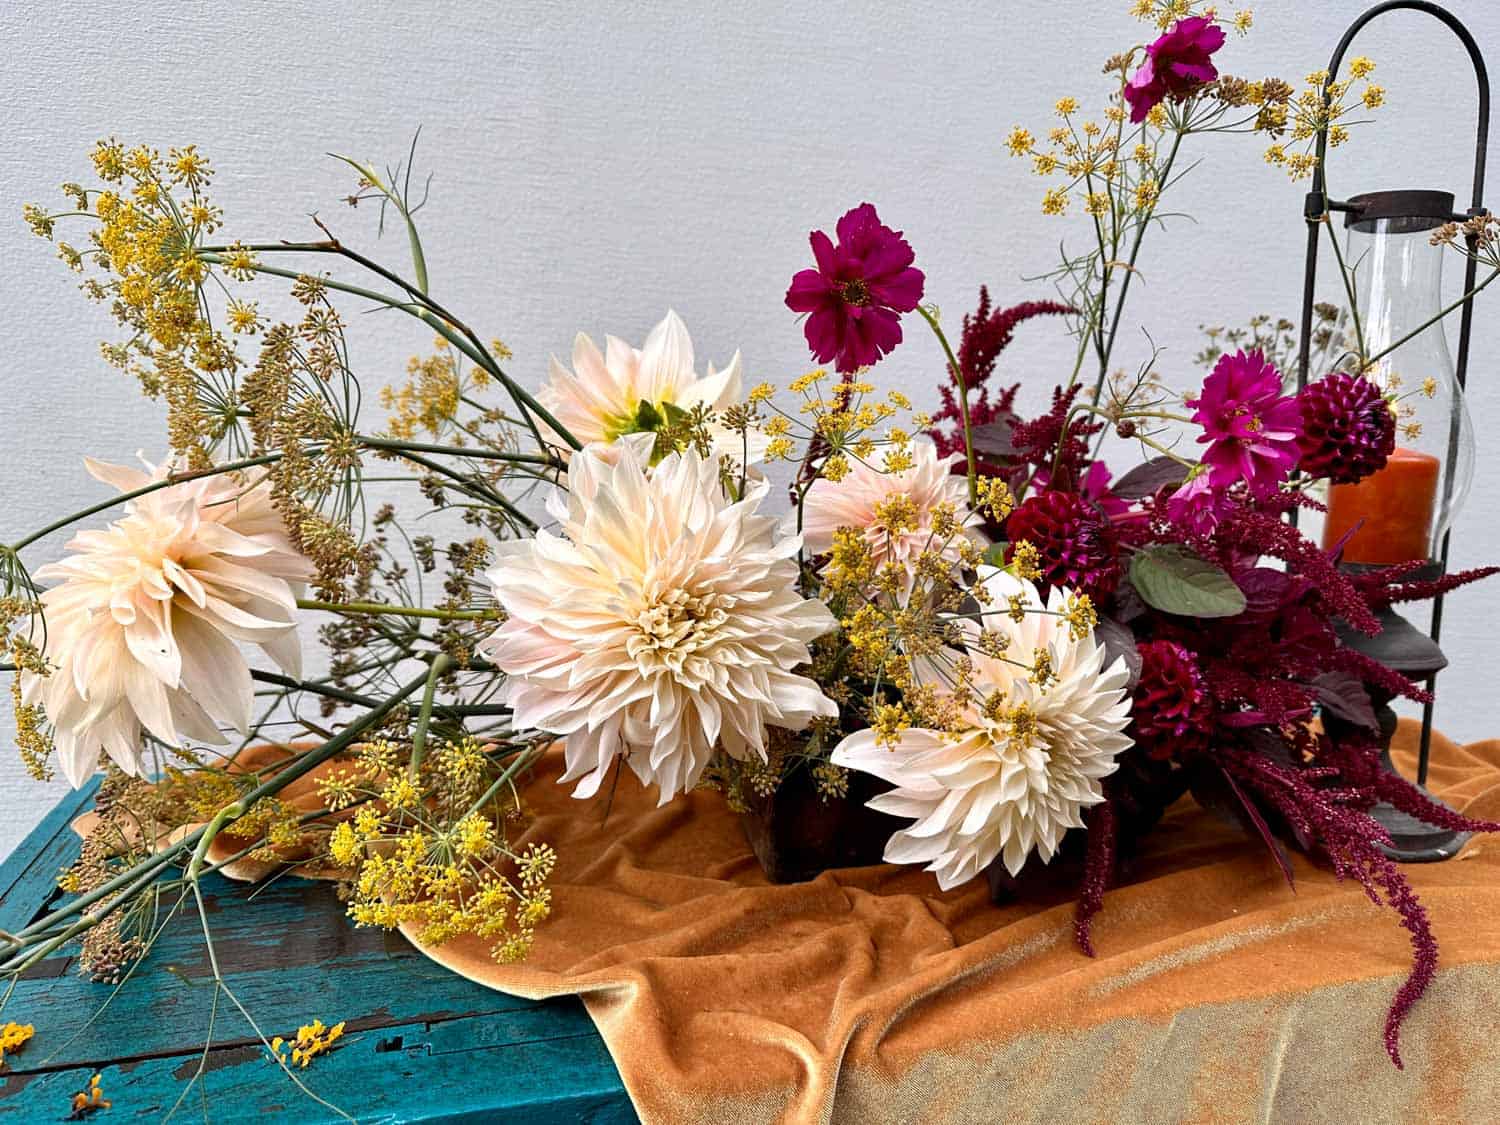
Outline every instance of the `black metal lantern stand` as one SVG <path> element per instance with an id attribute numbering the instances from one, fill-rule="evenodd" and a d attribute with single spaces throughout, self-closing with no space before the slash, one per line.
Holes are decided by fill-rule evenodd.
<path id="1" fill-rule="evenodd" d="M 1406 10 L 1428 13 L 1452 31 L 1468 52 L 1477 80 L 1477 120 L 1471 204 L 1467 211 L 1455 212 L 1452 194 L 1427 190 L 1369 192 L 1343 200 L 1329 199 L 1324 171 L 1330 122 L 1325 119 L 1316 140 L 1317 163 L 1304 207 L 1307 241 L 1298 377 L 1299 390 L 1308 384 L 1318 250 L 1322 230 L 1336 212 L 1343 214 L 1352 239 L 1357 231 L 1376 237 L 1429 239 L 1423 232 L 1447 223 L 1481 215 L 1489 120 L 1490 89 L 1484 59 L 1471 33 L 1453 13 L 1427 0 L 1389 0 L 1367 10 L 1348 27 L 1331 57 L 1324 86 L 1325 107 L 1331 103 L 1329 88 L 1335 82 L 1348 47 L 1359 32 L 1384 13 Z M 1447 520 L 1462 491 L 1455 492 L 1455 479 L 1468 437 L 1461 395 L 1466 382 L 1473 315 L 1473 296 L 1462 304 L 1456 361 L 1452 361 L 1455 405 L 1448 413 L 1446 449 L 1439 449 L 1442 500 L 1427 553 L 1429 564 L 1420 577 L 1437 577 L 1447 571 L 1450 534 Z M 1442 620 L 1442 595 L 1434 600 L 1429 629 L 1426 635 L 1389 609 L 1381 615 L 1384 631 L 1373 639 L 1350 631 L 1343 641 L 1413 678 L 1425 679 L 1429 693 L 1435 690 L 1436 673 L 1447 664 L 1439 645 Z M 1456 854 L 1467 836 L 1419 822 L 1386 804 L 1373 811 L 1392 836 L 1391 857 L 1406 862 L 1441 860 Z M 1423 710 L 1417 784 L 1425 786 L 1431 745 L 1433 702 L 1427 702 Z M 1375 698 L 1385 749 L 1383 761 L 1391 769 L 1388 744 L 1396 722 L 1389 698 Z M 1477 265 L 1471 236 L 1463 293 L 1471 294 L 1476 281 Z M 1441 322 L 1430 326 L 1445 359 L 1447 350 Z M 1435 291 L 1440 275 L 1440 262 L 1431 281 Z"/>

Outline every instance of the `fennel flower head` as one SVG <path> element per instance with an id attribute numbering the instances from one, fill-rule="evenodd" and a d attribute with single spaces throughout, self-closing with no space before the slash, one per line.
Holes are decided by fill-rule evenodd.
<path id="1" fill-rule="evenodd" d="M 508 619 L 479 648 L 508 675 L 502 691 L 516 728 L 546 731 L 564 738 L 567 781 L 578 780 L 575 797 L 594 795 L 617 758 L 624 758 L 643 783 L 659 785 L 662 803 L 694 786 L 718 749 L 740 760 L 766 760 L 766 726 L 802 730 L 816 717 L 834 718 L 838 710 L 813 681 L 793 670 L 810 660 L 809 643 L 836 624 L 826 605 L 801 596 L 796 584 L 799 537 L 780 533 L 777 520 L 759 511 L 769 485 L 753 480 L 738 502 L 724 496 L 717 457 L 702 457 L 694 450 L 670 454 L 649 468 L 653 436 L 631 436 L 610 449 L 593 445 L 573 455 L 568 470 L 568 490 L 549 501 L 560 534 L 541 530 L 532 538 L 499 544 L 497 565 L 486 574 Z"/>
<path id="2" fill-rule="evenodd" d="M 77 788 L 96 770 L 101 749 L 127 774 L 143 773 L 142 730 L 171 747 L 181 746 L 185 737 L 215 744 L 225 742 L 219 723 L 247 732 L 254 698 L 250 667 L 236 642 L 254 643 L 291 675 L 300 676 L 300 645 L 296 630 L 296 597 L 314 569 L 292 544 L 271 501 L 269 484 L 232 473 L 208 475 L 157 489 L 127 502 L 124 516 L 103 529 L 83 531 L 67 544 L 68 556 L 36 570 L 37 581 L 52 584 L 40 597 L 45 625 L 44 653 L 51 674 L 23 673 L 22 702 L 41 706 L 54 726 L 53 738 L 64 775 Z M 89 473 L 124 492 L 166 479 L 173 467 L 169 462 L 143 471 L 87 460 Z"/>
<path id="3" fill-rule="evenodd" d="M 807 549 L 816 556 L 832 551 L 837 531 L 848 527 L 862 534 L 874 570 L 893 567 L 900 571 L 903 599 L 909 598 L 918 579 L 921 560 L 936 555 L 956 569 L 964 555 L 964 540 L 982 549 L 989 540 L 979 528 L 984 519 L 968 505 L 966 478 L 951 471 L 959 455 L 940 457 L 931 441 L 920 440 L 910 443 L 910 466 L 893 472 L 859 460 L 837 481 L 821 476 L 810 485 L 804 500 L 803 531 Z"/>

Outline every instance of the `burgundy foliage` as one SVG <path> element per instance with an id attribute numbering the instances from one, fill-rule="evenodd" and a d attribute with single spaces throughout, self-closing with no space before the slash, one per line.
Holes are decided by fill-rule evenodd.
<path id="1" fill-rule="evenodd" d="M 1079 945 L 1092 955 L 1091 921 L 1101 908 L 1119 850 L 1128 849 L 1184 787 L 1212 806 L 1226 808 L 1269 846 L 1282 871 L 1291 871 L 1277 835 L 1326 862 L 1339 878 L 1357 881 L 1373 901 L 1393 909 L 1410 936 L 1414 964 L 1390 1006 L 1385 1047 L 1398 1067 L 1400 1023 L 1433 978 L 1438 953 L 1426 914 L 1398 867 L 1380 849 L 1389 839 L 1368 812 L 1382 800 L 1434 825 L 1462 831 L 1500 831 L 1500 823 L 1479 822 L 1435 804 L 1413 785 L 1380 766 L 1375 700 L 1400 695 L 1422 702 L 1430 697 L 1420 685 L 1343 642 L 1349 628 L 1373 636 L 1381 630 L 1377 614 L 1391 604 L 1435 597 L 1500 570 L 1489 567 L 1429 579 L 1418 562 L 1352 573 L 1285 519 L 1295 507 L 1319 507 L 1298 490 L 1283 488 L 1296 460 L 1302 473 L 1348 480 L 1380 469 L 1387 455 L 1388 406 L 1361 380 L 1332 375 L 1301 396 L 1301 444 L 1296 458 L 1287 455 L 1294 401 L 1279 396 L 1280 374 L 1243 356 L 1219 374 L 1218 398 L 1249 403 L 1273 421 L 1286 413 L 1272 449 L 1268 423 L 1239 432 L 1240 415 L 1223 420 L 1206 394 L 1197 398 L 1205 444 L 1222 446 L 1220 462 L 1254 460 L 1248 469 L 1188 476 L 1168 458 L 1129 473 L 1115 492 L 1090 440 L 1101 428 L 1088 414 L 1068 421 L 1079 388 L 1058 388 L 1046 414 L 1025 420 L 1014 414 L 1015 386 L 996 394 L 985 384 L 1016 323 L 1039 312 L 1067 312 L 1061 307 L 1030 303 L 996 313 L 983 290 L 979 309 L 966 320 L 961 366 L 978 392 L 970 411 L 981 472 L 1005 479 L 1022 500 L 997 538 L 1036 545 L 1045 582 L 1086 591 L 1111 627 L 1134 638 L 1140 670 L 1133 697 L 1132 746 L 1106 787 L 1106 800 L 1088 813 L 1086 861 L 1074 925 Z M 1230 616 L 1203 618 L 1150 605 L 1130 579 L 1131 558 L 1144 547 L 1171 546 L 1213 566 L 1244 595 L 1244 608 Z M 961 414 L 954 388 L 944 388 L 943 429 L 931 432 L 943 451 L 962 453 Z M 1140 800 L 1142 784 L 1161 789 L 1161 800 Z"/>

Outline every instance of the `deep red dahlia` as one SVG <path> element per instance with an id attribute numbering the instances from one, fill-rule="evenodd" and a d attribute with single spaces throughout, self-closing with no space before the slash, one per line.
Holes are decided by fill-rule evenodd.
<path id="1" fill-rule="evenodd" d="M 1015 542 L 1030 542 L 1039 553 L 1043 581 L 1049 585 L 1067 587 L 1099 601 L 1114 591 L 1121 577 L 1117 538 L 1112 526 L 1093 505 L 1077 494 L 1060 490 L 1049 490 L 1031 496 L 1011 514 L 1007 523 L 1007 533 L 1012 546 L 1007 552 L 1007 559 L 1012 558 Z"/>
<path id="2" fill-rule="evenodd" d="M 1181 645 L 1166 639 L 1138 644 L 1142 667 L 1132 704 L 1135 738 L 1155 758 L 1174 757 L 1206 747 L 1213 722 L 1213 706 L 1200 669 L 1192 653 Z"/>
<path id="3" fill-rule="evenodd" d="M 1396 418 L 1377 385 L 1362 376 L 1335 372 L 1303 389 L 1298 395 L 1303 420 L 1299 468 L 1312 477 L 1326 477 L 1334 483 L 1352 484 L 1381 469 L 1394 448 Z"/>

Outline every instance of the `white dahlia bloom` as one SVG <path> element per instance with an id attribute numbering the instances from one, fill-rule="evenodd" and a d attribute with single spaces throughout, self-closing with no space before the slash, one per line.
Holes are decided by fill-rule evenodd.
<path id="1" fill-rule="evenodd" d="M 1129 721 L 1128 671 L 1122 659 L 1105 667 L 1106 652 L 1092 634 L 1075 639 L 1066 621 L 1052 614 L 1029 612 L 1020 623 L 1002 615 L 991 616 L 991 629 L 1009 636 L 1008 658 L 1028 667 L 986 655 L 975 642 L 965 647 L 975 669 L 972 703 L 964 708 L 962 728 L 952 733 L 910 727 L 892 747 L 878 746 L 876 732 L 866 729 L 844 738 L 831 757 L 836 764 L 874 774 L 897 787 L 869 802 L 870 807 L 915 821 L 892 836 L 883 856 L 890 863 L 925 863 L 945 890 L 971 880 L 999 855 L 1014 876 L 1034 849 L 1047 863 L 1068 828 L 1082 826 L 1081 810 L 1103 801 L 1101 779 L 1116 771 L 1118 755 L 1132 744 L 1123 732 Z M 1033 612 L 1044 607 L 1034 586 L 1001 570 L 985 567 L 981 578 L 994 607 L 1005 607 L 1015 595 Z M 1045 652 L 1054 677 L 1042 688 L 1033 683 L 1028 670 L 1038 652 Z M 1057 614 L 1066 609 L 1068 593 L 1054 588 L 1045 607 Z M 978 627 L 973 625 L 969 635 L 977 642 Z"/>
<path id="2" fill-rule="evenodd" d="M 550 363 L 550 381 L 537 394 L 538 400 L 584 445 L 613 442 L 626 434 L 657 431 L 669 422 L 672 411 L 690 411 L 701 404 L 718 411 L 742 401 L 741 359 L 738 350 L 721 372 L 711 364 L 702 378 L 696 374 L 692 342 L 682 319 L 672 310 L 651 330 L 640 350 L 610 335 L 603 354 L 588 335 L 581 332 L 575 337 L 571 371 L 554 356 Z M 745 437 L 714 422 L 708 427 L 715 451 L 738 461 L 745 460 Z M 769 440 L 753 430 L 748 435 L 750 462 L 763 458 Z"/>
<path id="3" fill-rule="evenodd" d="M 950 472 L 957 455 L 939 458 L 933 443 L 920 439 L 909 446 L 913 463 L 909 469 L 891 473 L 859 461 L 838 481 L 820 478 L 809 487 L 803 508 L 803 533 L 807 549 L 816 555 L 832 550 L 836 530 L 849 527 L 863 534 L 876 570 L 893 563 L 904 575 L 903 594 L 909 597 L 916 579 L 918 557 L 930 551 L 957 565 L 964 537 L 983 548 L 989 541 L 978 527 L 984 520 L 967 505 L 967 479 Z M 951 506 L 960 532 L 945 539 L 934 534 L 932 513 L 940 505 Z M 904 503 L 910 519 L 907 529 L 892 535 L 886 528 L 887 510 L 894 502 Z"/>
<path id="4" fill-rule="evenodd" d="M 513 708 L 514 726 L 550 732 L 565 737 L 566 781 L 581 779 L 574 796 L 593 796 L 617 757 L 623 757 L 643 782 L 659 784 L 662 804 L 696 783 L 718 746 L 736 759 L 766 759 L 765 726 L 801 730 L 816 716 L 835 717 L 837 709 L 812 680 L 791 671 L 809 659 L 809 643 L 835 625 L 827 607 L 796 590 L 798 538 L 780 536 L 775 518 L 757 513 L 769 485 L 752 481 L 745 499 L 731 503 L 722 493 L 716 459 L 675 452 L 647 471 L 651 440 L 635 439 L 607 451 L 593 445 L 572 457 L 567 491 L 548 502 L 563 532 L 500 544 L 497 565 L 486 574 L 508 619 L 480 647 L 507 675 L 501 698 Z"/>
<path id="5" fill-rule="evenodd" d="M 46 631 L 44 653 L 53 670 L 48 676 L 22 675 L 23 702 L 42 705 L 54 728 L 54 740 L 65 777 L 77 788 L 96 770 L 101 748 L 128 774 L 142 773 L 142 727 L 167 745 L 180 746 L 184 737 L 217 744 L 224 741 L 218 722 L 247 731 L 254 693 L 249 667 L 235 641 L 255 642 L 292 676 L 300 675 L 300 647 L 296 632 L 296 594 L 313 569 L 291 543 L 264 483 L 252 487 L 242 475 L 223 473 L 166 487 L 127 502 L 124 516 L 105 529 L 80 532 L 67 546 L 72 555 L 36 570 L 39 582 L 57 582 L 41 595 Z M 87 460 L 91 475 L 126 492 L 164 478 L 172 467 L 167 463 L 146 472 Z"/>

